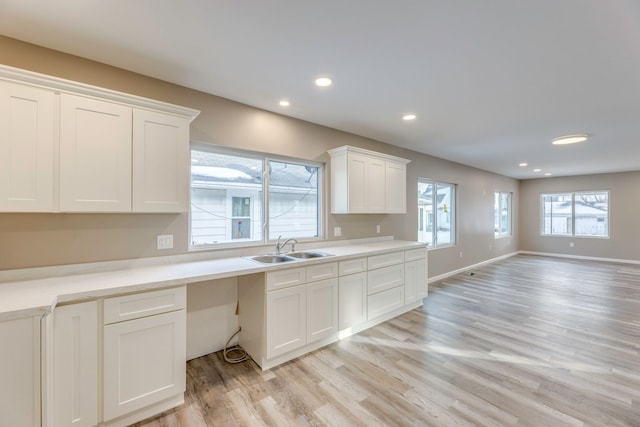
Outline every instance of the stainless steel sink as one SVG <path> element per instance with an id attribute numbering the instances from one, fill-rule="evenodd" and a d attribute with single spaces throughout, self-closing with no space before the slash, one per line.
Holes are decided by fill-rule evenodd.
<path id="1" fill-rule="evenodd" d="M 272 264 L 288 262 L 295 261 L 295 259 L 289 256 L 283 255 L 262 255 L 250 257 L 250 259 L 259 262 L 267 264 Z"/>
<path id="2" fill-rule="evenodd" d="M 287 256 L 302 259 L 308 259 L 324 257 L 332 255 L 327 253 L 316 251 L 298 251 L 294 252 L 290 252 L 286 254 Z"/>

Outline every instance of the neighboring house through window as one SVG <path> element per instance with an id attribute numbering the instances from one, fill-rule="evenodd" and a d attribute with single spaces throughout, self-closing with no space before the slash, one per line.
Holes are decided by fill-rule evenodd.
<path id="1" fill-rule="evenodd" d="M 315 238 L 321 235 L 321 199 L 320 188 L 322 169 L 321 165 L 304 161 L 270 158 L 260 153 L 247 153 L 237 150 L 226 150 L 204 144 L 192 144 L 191 155 L 191 246 L 222 245 L 262 242 L 277 239 L 279 235 L 297 238 Z"/>
<path id="2" fill-rule="evenodd" d="M 595 237 L 609 237 L 609 191 L 581 191 L 577 192 L 549 193 L 541 194 L 541 235 L 549 235 Z"/>
<path id="3" fill-rule="evenodd" d="M 455 184 L 438 182 L 420 178 L 418 181 L 418 241 L 428 243 L 430 248 L 434 248 L 448 246 L 455 244 Z"/>

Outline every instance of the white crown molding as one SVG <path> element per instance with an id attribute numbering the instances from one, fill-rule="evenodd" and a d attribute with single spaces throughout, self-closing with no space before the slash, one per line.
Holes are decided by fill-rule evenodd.
<path id="1" fill-rule="evenodd" d="M 56 92 L 80 95 L 101 99 L 145 109 L 167 113 L 187 118 L 191 121 L 199 115 L 200 111 L 185 107 L 112 90 L 34 72 L 0 64 L 0 79 L 17 83 L 26 84 L 56 91 Z"/>
<path id="2" fill-rule="evenodd" d="M 376 157 L 386 160 L 389 160 L 401 163 L 407 164 L 411 162 L 411 160 L 406 159 L 390 155 L 369 150 L 357 147 L 346 145 L 334 149 L 328 150 L 328 154 L 332 157 L 350 152 L 361 154 L 369 156 Z"/>

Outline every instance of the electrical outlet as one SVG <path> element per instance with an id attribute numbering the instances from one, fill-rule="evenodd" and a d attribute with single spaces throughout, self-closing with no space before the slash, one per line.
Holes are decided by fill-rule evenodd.
<path id="1" fill-rule="evenodd" d="M 461 250 L 459 254 L 460 259 L 464 258 L 463 257 L 463 254 Z"/>
<path id="2" fill-rule="evenodd" d="M 489 251 L 492 251 L 492 245 L 489 245 Z"/>
<path id="3" fill-rule="evenodd" d="M 574 242 L 570 242 L 569 245 L 572 249 L 574 246 Z"/>
<path id="4" fill-rule="evenodd" d="M 381 233 L 381 226 L 378 224 L 376 227 L 376 233 L 379 234 Z"/>
<path id="5" fill-rule="evenodd" d="M 157 249 L 159 250 L 168 249 L 172 249 L 173 247 L 173 236 L 174 235 L 171 234 L 167 235 L 158 235 L 157 238 Z"/>
<path id="6" fill-rule="evenodd" d="M 342 232 L 341 227 L 334 227 L 334 237 L 338 237 L 342 236 Z"/>

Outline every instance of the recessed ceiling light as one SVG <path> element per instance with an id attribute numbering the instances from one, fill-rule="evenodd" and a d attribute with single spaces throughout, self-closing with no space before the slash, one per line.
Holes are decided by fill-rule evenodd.
<path id="1" fill-rule="evenodd" d="M 332 79 L 331 79 L 327 77 L 320 77 L 315 80 L 315 84 L 318 86 L 325 87 L 330 86 L 332 83 Z"/>
<path id="2" fill-rule="evenodd" d="M 533 172 L 539 172 L 542 170 L 538 168 L 535 169 L 533 169 Z"/>
<path id="3" fill-rule="evenodd" d="M 588 135 L 584 134 L 576 134 L 574 135 L 568 135 L 560 137 L 555 138 L 552 140 L 552 144 L 556 145 L 560 145 L 573 144 L 585 141 L 588 137 Z"/>
<path id="4" fill-rule="evenodd" d="M 524 162 L 523 162 L 519 164 L 520 167 L 524 167 L 528 166 L 528 163 Z"/>
<path id="5" fill-rule="evenodd" d="M 411 121 L 416 119 L 417 116 L 414 114 L 407 114 L 403 116 L 403 120 L 407 121 Z"/>
<path id="6" fill-rule="evenodd" d="M 287 107 L 290 106 L 290 102 L 287 100 L 281 100 L 279 103 L 279 105 L 283 107 Z"/>
<path id="7" fill-rule="evenodd" d="M 553 176 L 551 175 L 553 174 L 548 172 L 543 175 L 545 176 Z"/>

